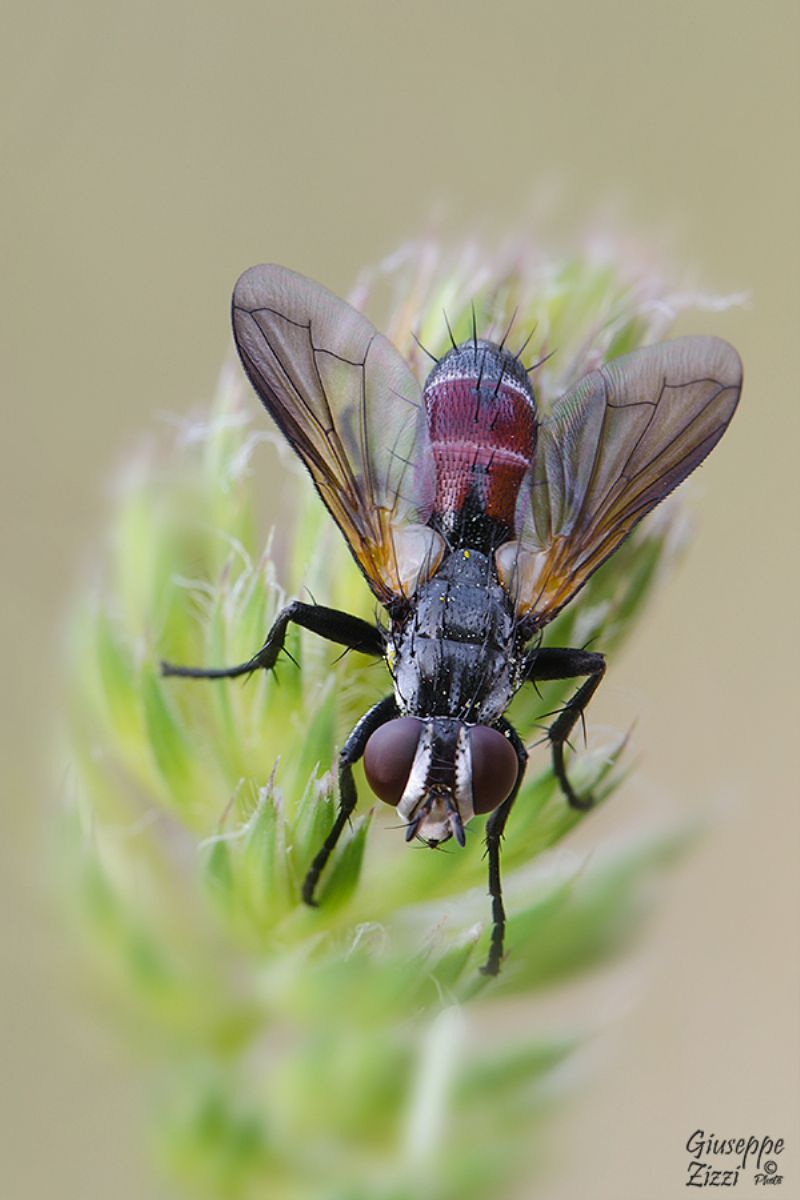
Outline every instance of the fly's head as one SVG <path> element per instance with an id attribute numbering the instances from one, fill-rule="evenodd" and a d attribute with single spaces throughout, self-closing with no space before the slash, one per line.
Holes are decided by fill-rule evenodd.
<path id="1" fill-rule="evenodd" d="M 512 791 L 518 772 L 517 755 L 507 738 L 497 730 L 483 725 L 468 725 L 458 719 L 437 717 L 421 718 L 406 716 L 394 719 L 371 734 L 364 755 L 364 768 L 369 785 L 379 798 L 394 806 L 407 824 L 406 841 L 416 837 L 433 848 L 454 836 L 461 847 L 465 844 L 464 826 L 475 814 L 487 813 L 498 807 Z"/>

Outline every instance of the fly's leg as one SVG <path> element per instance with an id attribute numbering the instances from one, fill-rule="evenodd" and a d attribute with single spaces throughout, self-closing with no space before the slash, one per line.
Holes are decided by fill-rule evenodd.
<path id="1" fill-rule="evenodd" d="M 347 739 L 339 755 L 339 810 L 332 828 L 306 874 L 302 887 L 302 898 L 307 905 L 316 906 L 314 894 L 319 878 L 329 859 L 356 805 L 357 797 L 352 767 L 363 755 L 370 736 L 375 730 L 399 714 L 394 696 L 389 696 L 374 705 L 358 722 Z"/>
<path id="2" fill-rule="evenodd" d="M 198 668 L 178 666 L 162 661 L 162 675 L 205 679 L 230 678 L 249 674 L 258 669 L 272 670 L 284 645 L 288 625 L 292 622 L 330 641 L 379 658 L 385 651 L 384 633 L 380 628 L 352 615 L 327 607 L 295 601 L 281 610 L 274 622 L 261 649 L 245 663 L 225 668 Z M 339 758 L 339 811 L 333 826 L 322 847 L 314 859 L 303 883 L 302 896 L 306 903 L 314 905 L 313 893 L 319 878 L 356 804 L 357 797 L 352 774 L 352 765 L 362 756 L 371 732 L 398 714 L 395 697 L 388 697 L 372 707 L 358 723 L 346 741 Z"/>
<path id="3" fill-rule="evenodd" d="M 576 809 L 587 810 L 593 806 L 595 800 L 590 796 L 579 797 L 568 780 L 564 760 L 564 746 L 577 722 L 583 718 L 583 712 L 601 683 L 606 667 L 604 656 L 598 653 L 564 648 L 539 648 L 530 652 L 524 667 L 524 676 L 529 682 L 566 679 L 582 676 L 589 676 L 566 704 L 548 730 L 552 754 L 553 770 L 563 793 L 570 805 Z"/>
<path id="4" fill-rule="evenodd" d="M 327 607 L 295 601 L 282 609 L 276 618 L 261 649 L 246 662 L 227 668 L 199 668 L 180 666 L 161 661 L 161 675 L 210 679 L 235 677 L 249 674 L 258 669 L 272 670 L 283 647 L 289 623 L 294 623 L 330 641 L 367 654 L 379 657 L 385 652 L 384 635 L 380 628 L 352 615 Z"/>
<path id="5" fill-rule="evenodd" d="M 517 755 L 518 763 L 517 776 L 510 795 L 489 817 L 486 828 L 486 839 L 489 879 L 489 891 L 492 903 L 492 929 L 490 947 L 486 963 L 481 968 L 482 973 L 491 976 L 498 975 L 503 955 L 506 918 L 503 902 L 500 866 L 500 851 L 504 828 L 525 774 L 528 754 L 517 732 L 509 722 L 503 719 L 495 726 L 507 736 Z"/>

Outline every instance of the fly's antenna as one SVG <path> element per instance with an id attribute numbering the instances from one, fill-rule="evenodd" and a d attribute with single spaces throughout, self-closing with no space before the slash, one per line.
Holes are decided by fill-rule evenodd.
<path id="1" fill-rule="evenodd" d="M 474 299 L 471 302 L 472 330 L 473 349 L 476 357 L 478 349 L 477 328 L 476 313 Z"/>
<path id="2" fill-rule="evenodd" d="M 457 808 L 451 804 L 449 814 L 451 827 L 456 840 L 459 846 L 464 848 L 466 844 L 465 832 L 460 814 Z"/>
<path id="3" fill-rule="evenodd" d="M 408 842 L 412 841 L 416 834 L 423 815 L 422 813 L 409 822 L 405 835 L 405 841 Z"/>
<path id="4" fill-rule="evenodd" d="M 531 340 L 538 327 L 538 322 L 535 322 L 527 337 L 514 356 L 518 362 Z"/>
<path id="5" fill-rule="evenodd" d="M 455 340 L 451 326 L 445 308 L 442 309 L 444 319 L 453 350 L 457 349 L 457 344 Z"/>
<path id="6" fill-rule="evenodd" d="M 413 340 L 420 349 L 436 364 L 440 361 L 436 356 L 423 345 L 416 333 L 412 329 L 411 334 Z"/>
<path id="7" fill-rule="evenodd" d="M 529 374 L 541 366 L 556 354 L 557 350 L 554 349 L 532 364 L 530 367 L 526 368 L 526 373 Z"/>
<path id="8" fill-rule="evenodd" d="M 505 332 L 498 348 L 502 350 L 510 333 L 518 313 L 518 306 L 516 306 L 513 312 Z M 518 358 L 520 352 L 514 357 Z M 527 346 L 527 340 L 525 344 Z"/>

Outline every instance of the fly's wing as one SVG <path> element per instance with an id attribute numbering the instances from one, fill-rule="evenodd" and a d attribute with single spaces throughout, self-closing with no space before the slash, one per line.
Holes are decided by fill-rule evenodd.
<path id="1" fill-rule="evenodd" d="M 517 613 L 537 628 L 550 621 L 629 534 L 633 527 L 703 461 L 723 434 L 735 410 L 741 389 L 742 369 L 737 352 L 723 340 L 710 337 L 688 337 L 634 351 L 589 374 L 555 405 L 550 417 L 542 423 L 531 478 L 530 503 L 520 522 L 520 538 L 499 548 L 496 560 L 501 581 L 514 599 Z"/>
<path id="2" fill-rule="evenodd" d="M 246 270 L 235 286 L 232 304 L 233 335 L 245 370 L 261 400 L 310 473 L 320 495 L 346 539 L 357 562 L 378 599 L 386 605 L 411 592 L 439 561 L 443 547 L 440 537 L 425 526 L 429 508 L 426 481 L 431 456 L 424 453 L 426 430 L 419 385 L 396 348 L 353 308 L 317 283 L 280 266 L 262 265 Z"/>

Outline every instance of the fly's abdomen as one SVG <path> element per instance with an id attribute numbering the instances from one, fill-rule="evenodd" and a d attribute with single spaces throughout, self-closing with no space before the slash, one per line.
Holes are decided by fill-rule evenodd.
<path id="1" fill-rule="evenodd" d="M 532 463 L 536 440 L 536 412 L 534 395 L 524 368 L 511 353 L 488 342 L 465 343 L 444 356 L 430 373 L 423 391 L 434 463 L 435 491 L 433 522 L 453 541 L 488 550 L 513 535 L 518 494 L 523 480 Z"/>

